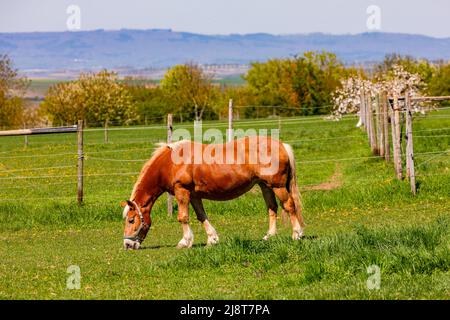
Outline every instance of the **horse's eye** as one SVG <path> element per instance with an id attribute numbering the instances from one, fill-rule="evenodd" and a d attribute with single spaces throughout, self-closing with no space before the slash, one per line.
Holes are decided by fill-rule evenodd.
<path id="1" fill-rule="evenodd" d="M 134 217 L 130 219 L 127 221 L 131 224 L 134 224 Z"/>

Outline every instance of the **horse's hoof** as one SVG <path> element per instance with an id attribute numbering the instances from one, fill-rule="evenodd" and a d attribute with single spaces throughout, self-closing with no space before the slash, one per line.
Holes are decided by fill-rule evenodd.
<path id="1" fill-rule="evenodd" d="M 177 246 L 177 249 L 190 248 L 191 248 L 193 244 L 193 240 L 185 239 L 184 238 L 180 240 Z"/>
<path id="2" fill-rule="evenodd" d="M 301 240 L 303 237 L 303 233 L 293 233 L 292 238 L 294 241 L 299 240 Z"/>
<path id="3" fill-rule="evenodd" d="M 270 239 L 271 237 L 275 236 L 275 234 L 271 234 L 269 233 L 265 235 L 262 240 L 266 241 Z"/>
<path id="4" fill-rule="evenodd" d="M 218 236 L 214 236 L 212 237 L 208 237 L 207 244 L 207 246 L 210 246 L 218 244 L 219 241 L 219 237 Z"/>

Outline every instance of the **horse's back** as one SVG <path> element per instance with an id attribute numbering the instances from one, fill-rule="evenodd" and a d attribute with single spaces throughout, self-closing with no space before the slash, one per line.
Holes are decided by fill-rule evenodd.
<path id="1" fill-rule="evenodd" d="M 205 144 L 189 141 L 182 142 L 179 147 L 190 147 L 189 163 L 180 164 L 176 166 L 178 171 L 175 176 L 184 177 L 184 183 L 189 184 L 193 192 L 201 197 L 216 200 L 226 200 L 234 198 L 250 190 L 256 182 L 271 185 L 285 185 L 288 174 L 289 159 L 283 145 L 277 140 L 262 136 L 239 138 L 224 144 Z M 274 163 L 278 166 L 271 172 L 264 173 L 264 169 Z M 201 157 L 195 158 L 195 153 L 201 151 Z M 266 148 L 263 153 L 261 148 Z"/>

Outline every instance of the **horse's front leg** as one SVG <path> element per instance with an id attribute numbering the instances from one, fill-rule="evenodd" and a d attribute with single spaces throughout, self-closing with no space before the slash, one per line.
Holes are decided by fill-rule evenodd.
<path id="1" fill-rule="evenodd" d="M 194 240 L 194 236 L 192 231 L 189 225 L 189 212 L 190 192 L 183 188 L 175 188 L 175 197 L 178 203 L 178 221 L 182 224 L 183 234 L 183 238 L 178 242 L 177 248 L 191 248 Z"/>
<path id="2" fill-rule="evenodd" d="M 215 229 L 210 223 L 208 220 L 208 218 L 203 206 L 202 199 L 196 198 L 191 198 L 191 203 L 197 216 L 197 219 L 201 222 L 204 227 L 208 237 L 207 244 L 208 246 L 216 244 L 219 242 L 219 237 Z"/>

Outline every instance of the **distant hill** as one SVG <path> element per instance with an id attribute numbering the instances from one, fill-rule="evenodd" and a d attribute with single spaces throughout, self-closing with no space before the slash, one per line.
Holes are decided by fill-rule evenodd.
<path id="1" fill-rule="evenodd" d="M 277 57 L 288 57 L 309 50 L 325 50 L 335 52 L 340 59 L 348 63 L 360 63 L 380 60 L 388 53 L 397 53 L 434 60 L 441 59 L 450 60 L 450 38 L 441 39 L 418 35 L 386 33 L 367 33 L 352 35 L 332 35 L 319 33 L 291 35 L 254 34 L 238 35 L 205 35 L 167 30 L 131 30 L 124 29 L 115 31 L 96 30 L 92 31 L 66 32 L 0 33 L 0 53 L 8 53 L 14 60 L 16 66 L 22 70 L 42 69 L 47 70 L 74 70 L 107 68 L 112 69 L 124 68 L 129 69 L 164 68 L 175 64 L 193 61 L 203 64 L 247 64 L 252 61 L 259 61 Z"/>

